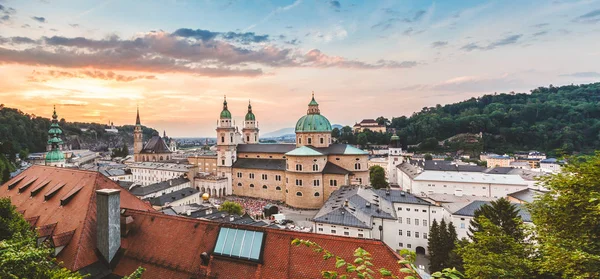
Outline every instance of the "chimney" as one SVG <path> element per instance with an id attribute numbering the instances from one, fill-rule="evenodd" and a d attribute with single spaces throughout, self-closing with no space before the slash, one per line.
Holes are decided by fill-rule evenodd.
<path id="1" fill-rule="evenodd" d="M 121 241 L 120 231 L 121 227 L 120 220 L 120 190 L 114 189 L 102 189 L 100 190 L 96 190 L 96 203 L 97 209 L 96 213 L 97 231 L 96 235 L 97 240 L 96 244 L 98 249 L 108 264 L 110 263 L 116 254 L 120 247 Z"/>

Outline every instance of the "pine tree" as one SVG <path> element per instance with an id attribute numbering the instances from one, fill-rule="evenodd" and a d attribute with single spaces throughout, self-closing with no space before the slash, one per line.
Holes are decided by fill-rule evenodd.
<path id="1" fill-rule="evenodd" d="M 440 271 L 443 267 L 443 249 L 440 237 L 440 228 L 438 224 L 436 219 L 434 219 L 430 228 L 428 242 L 429 260 L 430 260 L 429 264 L 429 268 L 430 272 Z"/>
<path id="2" fill-rule="evenodd" d="M 474 234 L 483 228 L 476 217 L 483 216 L 493 224 L 501 227 L 504 232 L 518 241 L 522 240 L 524 234 L 520 225 L 522 222 L 518 214 L 519 212 L 515 204 L 511 204 L 507 199 L 503 198 L 490 202 L 490 205 L 485 204 L 475 211 L 474 218 L 470 221 L 469 236 L 475 242 Z"/>

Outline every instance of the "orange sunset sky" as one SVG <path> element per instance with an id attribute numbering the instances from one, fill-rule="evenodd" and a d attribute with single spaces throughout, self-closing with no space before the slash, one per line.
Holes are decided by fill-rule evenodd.
<path id="1" fill-rule="evenodd" d="M 240 125 L 250 99 L 263 134 L 282 128 L 293 127 L 297 119 L 305 114 L 313 90 L 323 113 L 334 124 L 351 125 L 364 118 L 388 117 L 408 115 L 424 107 L 455 102 L 485 94 L 514 91 L 525 92 L 539 86 L 594 82 L 600 80 L 600 6 L 597 1 L 356 1 L 142 1 L 0 1 L 0 103 L 33 114 L 49 117 L 55 104 L 60 118 L 72 121 L 107 123 L 112 120 L 116 125 L 135 124 L 136 105 L 140 107 L 142 123 L 174 137 L 212 136 L 225 94 L 234 118 Z"/>

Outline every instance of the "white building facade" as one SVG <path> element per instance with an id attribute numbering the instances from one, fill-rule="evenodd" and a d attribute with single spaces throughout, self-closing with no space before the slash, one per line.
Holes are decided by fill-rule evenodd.
<path id="1" fill-rule="evenodd" d="M 136 162 L 130 166 L 134 184 L 138 184 L 144 186 L 179 177 L 183 176 L 187 177 L 191 177 L 195 176 L 198 167 L 190 164 L 165 163 L 157 162 Z"/>

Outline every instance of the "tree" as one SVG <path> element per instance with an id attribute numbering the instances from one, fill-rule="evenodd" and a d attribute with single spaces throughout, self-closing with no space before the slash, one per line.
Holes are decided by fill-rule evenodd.
<path id="1" fill-rule="evenodd" d="M 10 171 L 8 167 L 7 166 L 3 168 L 2 173 L 2 178 L 0 182 L 0 184 L 3 183 L 5 183 L 10 180 Z"/>
<path id="2" fill-rule="evenodd" d="M 428 242 L 430 271 L 439 271 L 446 267 L 455 266 L 454 263 L 460 263 L 453 251 L 455 248 L 455 244 L 457 240 L 457 236 L 455 228 L 451 222 L 447 225 L 443 218 L 439 225 L 435 219 L 430 227 Z"/>
<path id="3" fill-rule="evenodd" d="M 431 154 L 428 153 L 424 155 L 424 160 L 429 161 L 431 161 L 433 158 Z"/>
<path id="4" fill-rule="evenodd" d="M 340 129 L 336 127 L 337 128 L 333 128 L 331 134 L 332 138 L 337 139 L 339 139 L 341 135 L 341 133 Z"/>
<path id="5" fill-rule="evenodd" d="M 145 270 L 146 269 L 142 267 L 138 267 L 133 273 L 129 275 L 122 278 L 123 279 L 141 279 L 142 277 L 142 275 Z"/>
<path id="6" fill-rule="evenodd" d="M 505 233 L 502 227 L 494 224 L 484 216 L 480 215 L 476 219 L 481 226 L 479 231 L 475 232 L 473 237 L 477 240 L 469 243 L 463 247 L 459 248 L 458 251 L 464 262 L 464 267 L 466 278 L 490 279 L 503 278 L 511 279 L 530 278 L 536 278 L 537 275 L 533 260 L 530 258 L 533 252 L 530 245 L 523 241 L 517 241 L 512 235 Z"/>
<path id="7" fill-rule="evenodd" d="M 390 125 L 390 121 L 386 118 L 382 116 L 381 116 L 377 118 L 376 121 L 379 125 L 388 126 Z"/>
<path id="8" fill-rule="evenodd" d="M 376 189 L 386 188 L 390 185 L 389 184 L 386 180 L 385 170 L 381 166 L 377 165 L 374 165 L 369 169 L 370 185 Z"/>
<path id="9" fill-rule="evenodd" d="M 15 206 L 11 204 L 10 198 L 0 198 L 0 241 L 8 239 L 13 238 L 14 235 L 19 235 L 24 236 L 31 233 L 29 224 L 25 220 L 22 216 L 17 210 Z"/>
<path id="10" fill-rule="evenodd" d="M 474 212 L 474 218 L 470 221 L 469 236 L 475 241 L 474 236 L 473 238 L 474 233 L 481 230 L 481 224 L 477 222 L 479 216 L 483 216 L 493 224 L 502 228 L 502 229 L 506 234 L 512 236 L 517 241 L 523 240 L 524 233 L 521 226 L 522 221 L 519 215 L 519 211 L 515 204 L 511 204 L 507 199 L 503 198 L 493 201 L 489 204 L 484 204 Z"/>
<path id="11" fill-rule="evenodd" d="M 358 144 L 363 148 L 365 148 L 367 146 L 368 142 L 368 138 L 366 133 L 364 132 L 362 132 L 358 134 L 357 139 L 357 144 Z"/>
<path id="12" fill-rule="evenodd" d="M 429 235 L 428 240 L 429 262 L 429 267 L 430 271 L 437 271 L 443 269 L 443 248 L 442 241 L 440 237 L 440 232 L 438 223 L 436 219 L 434 219 L 430 227 Z"/>
<path id="13" fill-rule="evenodd" d="M 24 161 L 25 160 L 27 160 L 29 155 L 29 151 L 26 147 L 25 149 L 21 149 L 19 153 L 19 158 Z"/>
<path id="14" fill-rule="evenodd" d="M 335 266 L 336 270 L 326 271 L 322 271 L 322 277 L 328 279 L 341 278 L 339 279 L 356 278 L 375 278 L 374 274 L 379 273 L 380 277 L 400 278 L 399 274 L 404 274 L 403 279 L 415 279 L 420 277 L 414 264 L 416 257 L 415 253 L 406 249 L 401 250 L 399 254 L 406 258 L 397 262 L 400 266 L 398 272 L 393 272 L 384 267 L 379 268 L 375 267 L 371 261 L 373 257 L 369 252 L 359 247 L 354 252 L 355 259 L 349 262 L 325 249 L 316 243 L 308 240 L 294 239 L 291 243 L 292 246 L 305 246 L 313 249 L 314 252 L 323 254 L 323 260 L 335 259 Z M 432 278 L 446 279 L 444 278 L 459 279 L 465 277 L 455 269 L 446 268 L 442 271 L 431 274 Z"/>
<path id="15" fill-rule="evenodd" d="M 224 211 L 230 214 L 233 214 L 242 215 L 243 211 L 243 207 L 238 203 L 230 201 L 224 201 L 219 208 L 220 211 Z"/>
<path id="16" fill-rule="evenodd" d="M 579 158 L 571 158 L 561 173 L 542 177 L 541 181 L 545 187 L 549 189 L 548 193 L 539 197 L 528 206 L 536 229 L 538 248 L 542 256 L 540 262 L 542 270 L 557 274 L 564 278 L 600 278 L 600 152 L 596 152 L 594 156 L 587 156 Z"/>

